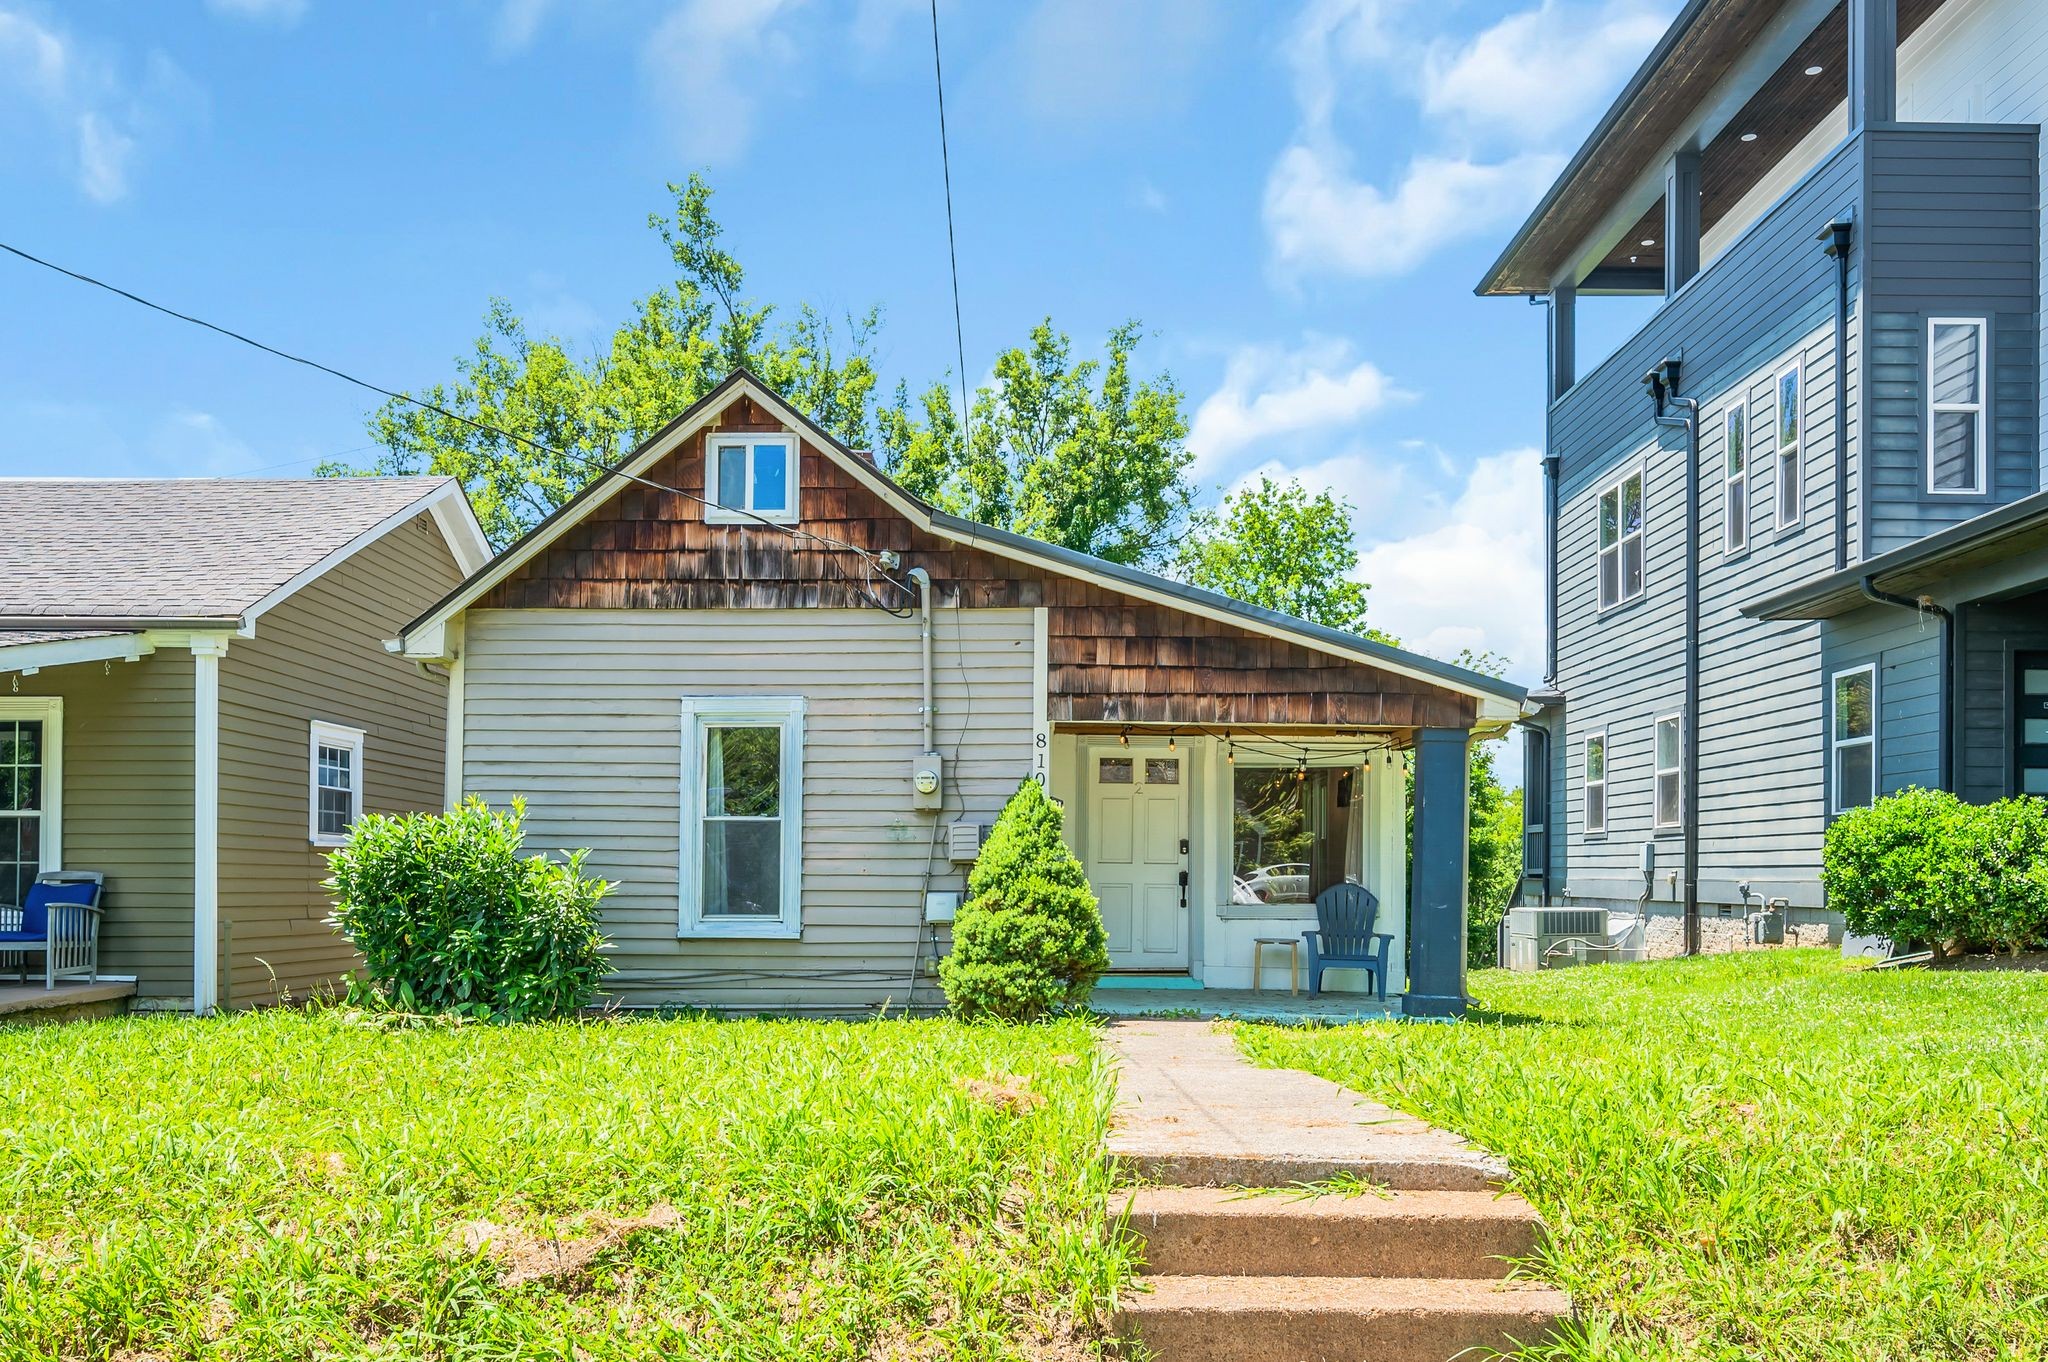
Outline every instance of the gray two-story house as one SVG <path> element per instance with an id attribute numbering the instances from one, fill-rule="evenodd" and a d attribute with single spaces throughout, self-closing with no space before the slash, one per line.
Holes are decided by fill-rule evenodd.
<path id="1" fill-rule="evenodd" d="M 1738 931 L 1745 900 L 1788 899 L 1794 924 L 1829 922 L 1818 878 L 1824 829 L 1838 812 L 1908 786 L 1948 788 L 1976 801 L 2048 790 L 2048 497 L 2043 484 L 2041 120 L 2048 103 L 2048 2 L 2021 0 L 1691 0 L 1478 287 L 1486 295 L 1525 295 L 1547 303 L 1548 662 L 1530 742 L 1527 902 L 1631 906 L 1648 890 L 1655 951 Z M 1586 313 L 1628 294 L 1660 300 L 1642 327 L 1582 373 L 1575 338 Z"/>

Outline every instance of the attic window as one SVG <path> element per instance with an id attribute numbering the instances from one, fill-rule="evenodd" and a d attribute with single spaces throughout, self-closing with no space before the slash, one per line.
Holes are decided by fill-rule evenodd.
<path id="1" fill-rule="evenodd" d="M 793 441 L 787 436 L 713 436 L 707 437 L 706 474 L 707 522 L 719 524 L 741 524 L 767 521 L 783 525 L 797 520 L 795 492 L 797 462 Z"/>

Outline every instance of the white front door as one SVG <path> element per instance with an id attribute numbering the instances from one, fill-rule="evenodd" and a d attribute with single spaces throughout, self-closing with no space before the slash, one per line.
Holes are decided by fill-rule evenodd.
<path id="1" fill-rule="evenodd" d="M 1187 875 L 1190 864 L 1186 752 L 1136 746 L 1085 750 L 1086 870 L 1101 907 L 1112 967 L 1120 969 L 1186 969 L 1190 962 Z"/>

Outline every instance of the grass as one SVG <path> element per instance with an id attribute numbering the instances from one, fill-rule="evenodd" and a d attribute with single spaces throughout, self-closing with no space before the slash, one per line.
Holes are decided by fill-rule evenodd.
<path id="1" fill-rule="evenodd" d="M 690 1020 L 391 1031 L 351 1024 L 344 1014 L 275 1012 L 207 1021 L 137 1020 L 0 1032 L 0 1359 L 573 1358 L 867 1359 L 1084 1357 L 1129 1263 L 1101 1226 L 1106 1183 L 1098 1152 L 1112 1088 L 1082 1021 L 1009 1029 L 920 1020 L 851 1024 Z"/>
<path id="2" fill-rule="evenodd" d="M 1475 974 L 1473 1024 L 1451 1027 L 1375 1024 L 1315 1030 L 1240 1026 L 1240 1041 L 1259 1062 L 1312 1070 L 1462 1133 L 1510 1159 L 1521 1189 L 1546 1217 L 1553 1241 L 1528 1270 L 1569 1290 L 1582 1312 L 1579 1330 L 1548 1356 L 1575 1359 L 1999 1359 L 2048 1357 L 2048 975 L 1879 972 L 1849 967 L 1824 951 L 1786 951 L 1535 975 Z"/>

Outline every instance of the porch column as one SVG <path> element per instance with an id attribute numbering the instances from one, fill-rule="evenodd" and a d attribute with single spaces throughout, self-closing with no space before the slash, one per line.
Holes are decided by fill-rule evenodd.
<path id="1" fill-rule="evenodd" d="M 1457 728 L 1428 728 L 1416 732 L 1409 986 L 1402 1002 L 1406 1015 L 1455 1018 L 1465 1012 L 1468 833 L 1468 757 L 1471 731 Z"/>
<path id="2" fill-rule="evenodd" d="M 1698 273 L 1701 254 L 1701 198 L 1700 153 L 1695 147 L 1677 152 L 1667 167 L 1664 222 L 1665 292 L 1668 298 Z"/>
<path id="3" fill-rule="evenodd" d="M 1848 128 L 1852 134 L 1873 125 L 1896 120 L 1897 0 L 1847 0 L 1848 50 L 1847 54 Z"/>
<path id="4" fill-rule="evenodd" d="M 1548 366 L 1547 402 L 1554 403 L 1576 384 L 1576 354 L 1575 325 L 1576 285 L 1560 283 L 1554 287 L 1548 297 L 1546 347 Z"/>
<path id="5" fill-rule="evenodd" d="M 194 771 L 193 880 L 194 912 L 193 947 L 193 1009 L 195 1016 L 206 1016 L 216 1008 L 219 995 L 219 661 L 227 649 L 227 639 L 219 636 L 194 637 L 189 644 L 194 661 Z"/>

